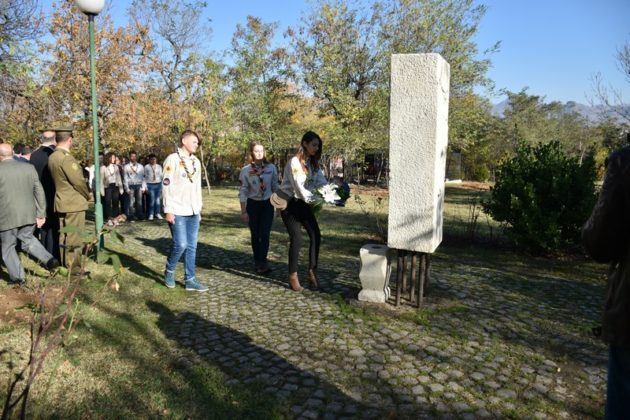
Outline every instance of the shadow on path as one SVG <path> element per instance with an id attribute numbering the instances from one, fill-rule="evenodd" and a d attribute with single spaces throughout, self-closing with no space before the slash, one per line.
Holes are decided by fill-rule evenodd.
<path id="1" fill-rule="evenodd" d="M 312 373 L 302 370 L 275 353 L 253 343 L 247 335 L 204 319 L 195 313 L 187 312 L 175 314 L 161 303 L 152 301 L 147 303 L 148 308 L 159 315 L 158 326 L 168 338 L 176 342 L 179 346 L 192 349 L 201 357 L 211 364 L 220 368 L 229 378 L 226 383 L 230 385 L 243 385 L 260 387 L 265 394 L 286 401 L 291 407 L 291 416 L 297 417 L 316 418 L 322 413 L 331 413 L 334 417 L 347 416 L 359 418 L 382 418 L 382 414 L 361 404 L 345 394 L 335 386 L 322 380 Z"/>

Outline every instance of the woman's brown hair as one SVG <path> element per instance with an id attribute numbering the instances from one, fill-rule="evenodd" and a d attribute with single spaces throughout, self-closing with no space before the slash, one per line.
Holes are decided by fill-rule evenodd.
<path id="1" fill-rule="evenodd" d="M 300 162 L 305 173 L 307 172 L 306 159 L 310 157 L 311 161 L 311 165 L 314 170 L 319 170 L 319 161 L 321 158 L 323 146 L 323 142 L 318 134 L 312 131 L 308 131 L 303 135 L 300 146 L 296 155 Z M 309 143 L 316 139 L 319 141 L 319 148 L 317 152 L 314 156 L 308 156 L 304 146 L 305 143 Z"/>

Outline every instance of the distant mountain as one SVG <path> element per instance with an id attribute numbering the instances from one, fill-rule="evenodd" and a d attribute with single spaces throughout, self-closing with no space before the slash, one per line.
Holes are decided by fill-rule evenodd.
<path id="1" fill-rule="evenodd" d="M 621 123 L 623 122 L 628 123 L 628 121 L 623 119 L 615 110 L 618 110 L 625 115 L 630 115 L 630 103 L 615 107 L 614 111 L 602 105 L 591 106 L 572 101 L 568 101 L 563 106 L 564 112 L 569 113 L 575 112 L 582 116 L 591 124 L 597 124 L 609 118 Z M 492 110 L 492 114 L 499 117 L 503 116 L 505 111 L 509 105 L 509 100 L 505 98 L 505 100 L 493 106 Z"/>

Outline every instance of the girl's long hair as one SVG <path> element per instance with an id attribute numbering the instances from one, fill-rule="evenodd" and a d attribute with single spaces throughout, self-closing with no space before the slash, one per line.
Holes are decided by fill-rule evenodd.
<path id="1" fill-rule="evenodd" d="M 296 154 L 298 158 L 305 173 L 307 172 L 306 160 L 310 157 L 307 154 L 304 144 L 309 143 L 316 138 L 319 142 L 319 148 L 315 156 L 310 156 L 311 161 L 311 165 L 314 170 L 319 170 L 319 162 L 321 158 L 323 146 L 323 142 L 318 134 L 312 131 L 308 131 L 303 135 L 300 146 Z"/>

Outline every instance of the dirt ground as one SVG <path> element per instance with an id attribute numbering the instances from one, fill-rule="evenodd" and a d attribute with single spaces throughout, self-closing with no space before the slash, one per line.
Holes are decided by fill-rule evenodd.
<path id="1" fill-rule="evenodd" d="M 363 185 L 351 184 L 351 193 L 359 194 L 374 195 L 372 196 L 386 197 L 388 194 L 388 189 L 384 187 L 380 187 L 372 185 Z M 448 184 L 458 188 L 473 190 L 480 190 L 484 191 L 490 189 L 490 184 L 485 182 L 467 181 L 463 181 L 459 183 Z"/>
<path id="2" fill-rule="evenodd" d="M 7 324 L 11 325 L 25 323 L 30 321 L 32 314 L 31 308 L 39 303 L 40 294 L 37 290 L 24 287 L 8 287 L 0 291 L 0 325 Z M 46 289 L 46 305 L 53 305 L 59 302 L 63 292 L 62 288 L 54 287 Z"/>

